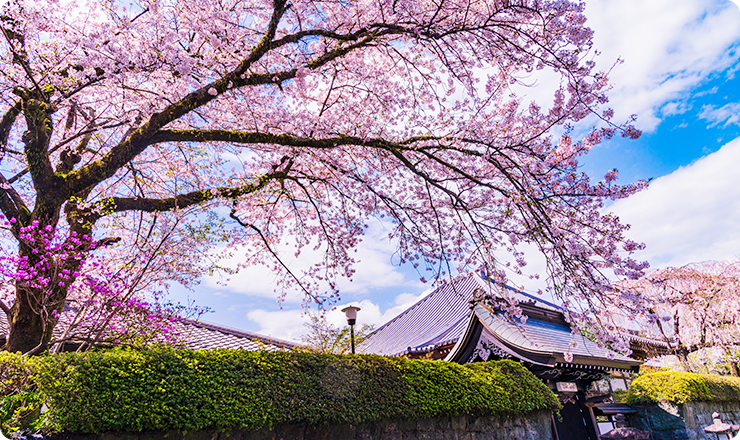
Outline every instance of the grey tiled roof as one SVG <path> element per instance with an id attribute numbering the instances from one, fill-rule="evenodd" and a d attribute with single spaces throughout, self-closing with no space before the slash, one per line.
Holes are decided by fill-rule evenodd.
<path id="1" fill-rule="evenodd" d="M 364 343 L 360 348 L 361 352 L 368 354 L 397 355 L 413 352 L 427 352 L 441 346 L 456 342 L 465 331 L 470 314 L 470 302 L 476 292 L 481 291 L 489 294 L 493 284 L 483 280 L 476 273 L 467 273 L 441 285 L 415 304 L 376 330 Z M 507 288 L 506 294 L 515 296 L 520 301 L 534 300 L 539 307 L 550 309 L 560 309 L 555 305 L 542 300 L 535 296 Z"/>
<path id="2" fill-rule="evenodd" d="M 276 351 L 294 348 L 299 346 L 299 344 L 254 333 L 206 322 L 183 319 L 178 327 L 182 340 L 189 349 L 236 348 L 252 351 L 261 350 Z"/>
<path id="3" fill-rule="evenodd" d="M 438 287 L 411 307 L 375 331 L 365 342 L 360 352 L 387 355 L 397 355 L 429 352 L 439 347 L 457 342 L 465 333 L 471 318 L 471 301 L 476 293 L 513 295 L 519 302 L 528 302 L 539 309 L 560 312 L 562 308 L 529 294 L 509 288 L 501 292 L 491 292 L 495 285 L 481 278 L 476 274 L 468 273 Z M 552 354 L 562 363 L 566 352 L 574 355 L 574 362 L 579 361 L 589 364 L 600 364 L 610 359 L 623 366 L 638 365 L 636 361 L 601 347 L 577 333 L 573 334 L 568 325 L 528 317 L 525 323 L 509 321 L 479 304 L 474 307 L 478 317 L 496 336 L 506 343 L 532 353 Z"/>
<path id="4" fill-rule="evenodd" d="M 250 351 L 262 350 L 271 351 L 288 350 L 300 346 L 299 344 L 229 327 L 207 322 L 188 319 L 182 319 L 177 325 L 176 332 L 180 334 L 177 340 L 190 349 L 204 349 L 225 348 L 242 349 Z M 5 339 L 8 329 L 8 324 L 5 314 L 0 311 L 0 346 Z M 62 322 L 55 329 L 55 334 L 58 338 L 63 333 Z"/>
<path id="5" fill-rule="evenodd" d="M 380 327 L 368 337 L 360 348 L 361 352 L 368 354 L 396 355 L 429 347 L 430 350 L 446 341 L 455 342 L 464 331 L 470 311 L 469 304 L 473 291 L 479 287 L 477 282 L 472 276 L 467 276 L 454 283 L 447 283 L 435 289 L 415 304 L 387 323 Z"/>
<path id="6" fill-rule="evenodd" d="M 477 304 L 474 310 L 478 316 L 492 332 L 509 343 L 535 353 L 552 353 L 558 355 L 562 355 L 569 352 L 575 357 L 586 358 L 611 359 L 636 365 L 640 363 L 600 346 L 578 333 L 572 333 L 571 329 L 566 325 L 529 318 L 524 323 L 518 322 L 514 323 L 507 320 L 499 314 L 491 312 L 488 308 Z"/>

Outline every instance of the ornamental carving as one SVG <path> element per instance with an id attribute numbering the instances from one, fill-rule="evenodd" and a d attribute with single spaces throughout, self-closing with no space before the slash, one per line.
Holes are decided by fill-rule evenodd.
<path id="1" fill-rule="evenodd" d="M 479 357 L 484 361 L 492 360 L 492 358 L 503 359 L 510 359 L 513 357 L 496 344 L 482 339 L 478 343 L 471 356 L 466 362 L 472 362 Z"/>

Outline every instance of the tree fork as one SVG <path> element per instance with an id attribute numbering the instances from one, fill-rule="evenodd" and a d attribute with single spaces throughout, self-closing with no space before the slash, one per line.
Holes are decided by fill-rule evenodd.
<path id="1" fill-rule="evenodd" d="M 47 294 L 36 289 L 16 283 L 16 300 L 10 308 L 10 329 L 6 343 L 2 350 L 13 352 L 36 354 L 41 354 L 48 348 L 48 344 L 52 337 L 54 328 L 58 319 L 52 312 L 46 316 L 38 301 L 38 296 Z"/>

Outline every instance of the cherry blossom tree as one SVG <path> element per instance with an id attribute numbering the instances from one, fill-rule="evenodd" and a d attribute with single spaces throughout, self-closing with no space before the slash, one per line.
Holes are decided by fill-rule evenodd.
<path id="1" fill-rule="evenodd" d="M 677 356 L 681 365 L 686 371 L 690 370 L 689 354 L 709 349 L 719 349 L 727 355 L 733 375 L 738 375 L 737 362 L 732 360 L 740 342 L 740 262 L 706 261 L 699 263 L 693 263 L 680 267 L 672 267 L 651 271 L 638 280 L 623 280 L 615 286 L 624 300 L 620 313 L 627 316 L 630 321 L 640 323 L 648 331 L 668 344 L 669 350 Z"/>
<path id="2" fill-rule="evenodd" d="M 464 266 L 485 269 L 494 280 L 505 282 L 510 273 L 523 273 L 526 264 L 522 247 L 534 245 L 546 258 L 548 286 L 553 293 L 587 305 L 609 288 L 608 271 L 624 277 L 638 277 L 646 265 L 629 257 L 640 245 L 624 238 L 626 227 L 614 216 L 601 214 L 603 200 L 627 197 L 646 184 L 616 185 L 616 169 L 596 184 L 578 170 L 578 158 L 599 142 L 616 134 L 635 138 L 640 133 L 628 123 L 614 123 L 607 104 L 608 74 L 595 69 L 591 30 L 585 27 L 584 5 L 563 0 L 370 0 L 338 2 L 306 0 L 145 0 L 129 9 L 109 0 L 49 1 L 11 0 L 2 7 L 0 157 L 0 208 L 8 221 L 5 239 L 16 246 L 15 256 L 30 267 L 39 264 L 43 248 L 21 237 L 30 225 L 61 237 L 63 246 L 74 248 L 50 268 L 70 277 L 52 287 L 23 279 L 11 279 L 14 297 L 2 306 L 11 319 L 6 351 L 44 350 L 51 338 L 58 312 L 69 300 L 70 286 L 80 282 L 83 263 L 93 253 L 113 268 L 150 244 L 161 223 L 176 224 L 176 235 L 198 245 L 163 254 L 159 279 L 191 279 L 210 269 L 211 246 L 238 249 L 244 265 L 265 264 L 281 277 L 277 292 L 297 286 L 310 304 L 336 298 L 336 277 L 353 277 L 353 253 L 371 219 L 385 219 L 398 248 L 399 261 L 430 271 L 432 280 Z M 541 73 L 560 78 L 551 102 L 536 104 L 516 94 Z M 287 236 L 298 256 L 308 245 L 321 255 L 308 270 L 296 274 L 284 261 Z M 577 136 L 576 124 L 588 118 L 593 129 Z"/>

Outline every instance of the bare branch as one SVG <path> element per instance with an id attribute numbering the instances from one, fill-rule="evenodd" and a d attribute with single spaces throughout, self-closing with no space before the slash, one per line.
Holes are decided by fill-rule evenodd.
<path id="1" fill-rule="evenodd" d="M 230 212 L 230 217 L 236 221 L 241 226 L 247 229 L 250 229 L 257 233 L 266 249 L 283 268 L 286 272 L 298 285 L 304 294 L 318 302 L 318 297 L 313 292 L 309 290 L 298 276 L 287 266 L 283 260 L 272 247 L 261 229 L 250 223 L 243 222 L 236 214 L 235 207 Z"/>
<path id="2" fill-rule="evenodd" d="M 0 301 L 0 310 L 1 310 L 5 313 L 7 318 L 7 322 L 10 322 L 11 316 L 11 314 L 10 307 L 1 300 Z"/>
<path id="3" fill-rule="evenodd" d="M 30 217 L 30 212 L 29 210 L 16 190 L 11 185 L 0 172 L 0 208 L 7 218 L 15 218 L 22 223 L 27 223 L 27 221 Z M 17 229 L 14 224 L 13 231 Z"/>

